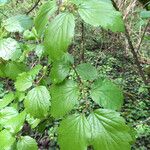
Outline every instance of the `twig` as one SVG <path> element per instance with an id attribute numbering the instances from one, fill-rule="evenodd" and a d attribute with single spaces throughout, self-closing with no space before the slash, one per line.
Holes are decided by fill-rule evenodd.
<path id="1" fill-rule="evenodd" d="M 84 58 L 85 60 L 84 55 L 85 51 L 84 46 L 84 23 L 82 21 L 81 26 L 81 49 L 80 62 L 84 62 Z"/>
<path id="2" fill-rule="evenodd" d="M 27 12 L 26 13 L 27 15 L 33 11 L 38 5 L 40 1 L 41 0 L 37 0 L 37 1 L 31 9 Z"/>
<path id="3" fill-rule="evenodd" d="M 127 6 L 126 12 L 123 18 L 125 20 L 129 14 L 131 10 L 135 7 L 137 0 L 133 0 L 135 1 L 131 1 L 131 2 L 128 7 Z M 119 8 L 119 7 L 118 6 L 118 8 Z"/>
<path id="4" fill-rule="evenodd" d="M 72 65 L 72 69 L 73 69 L 77 77 L 77 81 L 78 80 L 80 84 L 79 89 L 80 87 L 80 91 L 82 94 L 82 97 L 85 101 L 85 107 L 82 111 L 82 113 L 85 113 L 87 110 L 90 104 L 91 103 L 87 100 L 86 96 L 87 97 L 86 95 L 83 87 L 84 87 L 84 84 L 81 79 L 74 65 Z M 82 92 L 83 92 L 84 93 L 82 93 Z"/>
<path id="5" fill-rule="evenodd" d="M 138 43 L 137 49 L 136 47 L 137 53 L 139 51 L 142 43 L 144 39 L 145 33 L 146 35 L 147 28 L 148 28 L 150 23 L 150 19 L 149 19 L 146 25 L 142 35 Z"/>
<path id="6" fill-rule="evenodd" d="M 0 9 L 0 13 L 6 17 L 9 17 L 5 14 L 4 14 Z"/>
<path id="7" fill-rule="evenodd" d="M 72 69 L 73 69 L 77 77 L 77 80 L 81 83 L 79 84 L 83 84 L 81 79 L 74 65 L 72 65 Z"/>
<path id="8" fill-rule="evenodd" d="M 129 46 L 134 57 L 135 62 L 138 68 L 140 74 L 146 86 L 147 84 L 148 86 L 148 83 L 145 76 L 144 75 L 141 65 L 138 59 L 137 53 L 136 53 L 132 42 L 127 28 L 125 25 L 125 34 L 128 41 Z"/>
<path id="9" fill-rule="evenodd" d="M 129 32 L 125 23 L 125 35 L 127 39 L 129 46 L 134 58 L 136 64 L 139 71 L 139 73 L 142 78 L 144 83 L 148 88 L 149 93 L 150 95 L 150 91 L 149 84 L 145 76 L 141 66 L 140 62 L 138 58 L 138 56 L 132 42 Z M 119 9 L 117 5 L 114 1 L 115 0 L 112 0 L 113 4 L 117 11 L 119 11 Z"/>
<path id="10" fill-rule="evenodd" d="M 43 71 L 42 75 L 36 83 L 38 85 L 43 78 L 45 77 L 47 69 L 47 67 L 42 69 L 44 70 Z"/>

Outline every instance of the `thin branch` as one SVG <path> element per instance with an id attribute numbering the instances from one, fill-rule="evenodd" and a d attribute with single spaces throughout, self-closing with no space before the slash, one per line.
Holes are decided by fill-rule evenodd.
<path id="1" fill-rule="evenodd" d="M 148 2 L 144 5 L 144 9 L 145 8 L 148 10 L 147 6 L 150 4 L 150 1 Z"/>
<path id="2" fill-rule="evenodd" d="M 123 19 L 125 20 L 129 14 L 130 12 L 136 5 L 137 0 L 133 0 L 135 1 L 131 1 L 131 2 L 128 7 L 127 6 L 126 13 L 124 15 Z"/>
<path id="3" fill-rule="evenodd" d="M 140 50 L 142 42 L 143 42 L 144 38 L 145 35 L 148 27 L 149 27 L 150 23 L 150 19 L 149 19 L 146 25 L 142 35 L 138 43 L 137 49 L 136 47 L 137 52 Z"/>
<path id="4" fill-rule="evenodd" d="M 3 16 L 8 17 L 6 14 L 4 14 L 0 9 L 0 12 Z"/>
<path id="5" fill-rule="evenodd" d="M 81 50 L 80 61 L 83 62 L 84 62 L 85 56 L 83 55 L 85 55 L 84 42 L 84 22 L 81 22 Z"/>
<path id="6" fill-rule="evenodd" d="M 37 1 L 31 9 L 27 12 L 26 13 L 27 15 L 33 11 L 38 5 L 40 1 L 41 0 L 37 0 Z"/>
<path id="7" fill-rule="evenodd" d="M 147 84 L 148 86 L 148 83 L 142 69 L 140 62 L 139 62 L 137 54 L 134 48 L 133 44 L 131 40 L 130 35 L 126 26 L 125 27 L 125 34 L 128 41 L 129 46 L 133 55 L 135 62 L 138 68 L 140 74 L 146 86 Z"/>
<path id="8" fill-rule="evenodd" d="M 139 71 L 139 73 L 141 77 L 142 78 L 144 83 L 148 88 L 149 94 L 150 94 L 149 82 L 147 80 L 142 69 L 140 62 L 138 58 L 138 56 L 132 42 L 129 32 L 125 23 L 125 35 L 127 39 L 129 46 L 134 58 L 136 64 Z M 119 11 L 119 9 L 117 5 L 114 1 L 115 0 L 112 0 L 113 4 L 117 11 Z M 139 47 L 140 49 L 140 46 Z"/>
<path id="9" fill-rule="evenodd" d="M 81 84 L 83 85 L 82 81 L 76 69 L 75 65 L 72 65 L 72 69 L 73 69 L 76 75 L 77 79 L 80 83 Z"/>
<path id="10" fill-rule="evenodd" d="M 44 69 L 43 67 L 43 71 L 42 75 L 36 83 L 38 85 L 45 76 L 46 75 L 47 67 Z"/>

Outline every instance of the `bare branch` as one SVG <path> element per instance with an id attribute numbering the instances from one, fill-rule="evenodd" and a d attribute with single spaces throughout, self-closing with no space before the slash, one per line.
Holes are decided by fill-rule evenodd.
<path id="1" fill-rule="evenodd" d="M 26 13 L 27 15 L 33 11 L 38 5 L 40 1 L 41 0 L 37 0 L 37 1 L 31 9 Z"/>
<path id="2" fill-rule="evenodd" d="M 127 39 L 132 55 L 133 53 L 133 57 L 134 59 L 136 64 L 139 71 L 139 73 L 141 77 L 142 78 L 144 83 L 148 88 L 149 94 L 150 94 L 149 82 L 147 80 L 142 69 L 140 62 L 138 58 L 138 56 L 132 42 L 129 32 L 127 28 L 127 26 L 125 23 L 125 35 Z M 114 0 L 112 0 L 112 2 L 117 11 L 119 11 L 119 7 L 117 5 Z M 141 44 L 140 42 L 139 49 Z M 142 39 L 141 42 L 143 41 Z"/>

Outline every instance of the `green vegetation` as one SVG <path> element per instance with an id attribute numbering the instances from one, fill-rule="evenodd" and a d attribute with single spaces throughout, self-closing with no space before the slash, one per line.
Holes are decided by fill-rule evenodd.
<path id="1" fill-rule="evenodd" d="M 149 112 L 150 104 L 149 100 L 150 92 L 150 76 L 149 43 L 150 37 L 149 33 L 150 21 L 149 1 L 142 1 L 143 7 L 140 2 L 132 1 L 119 2 L 114 0 L 31 0 L 24 1 L 10 0 L 0 0 L 0 104 L 0 146 L 2 150 L 55 150 L 59 149 L 64 150 L 131 150 L 146 150 L 150 149 L 149 139 L 150 131 L 149 125 L 150 121 Z"/>

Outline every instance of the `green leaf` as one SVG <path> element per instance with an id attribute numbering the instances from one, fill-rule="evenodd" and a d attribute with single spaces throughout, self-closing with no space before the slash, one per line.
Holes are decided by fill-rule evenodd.
<path id="1" fill-rule="evenodd" d="M 0 0 L 0 6 L 2 6 L 9 2 L 9 0 Z"/>
<path id="2" fill-rule="evenodd" d="M 77 69 L 77 74 L 78 72 L 79 76 L 82 76 L 80 77 L 84 80 L 94 80 L 98 77 L 98 73 L 95 67 L 94 67 L 89 63 L 82 63 L 84 64 L 79 64 L 76 69 Z"/>
<path id="3" fill-rule="evenodd" d="M 28 136 L 22 136 L 21 138 L 17 143 L 17 150 L 38 150 L 38 148 L 36 140 Z"/>
<path id="4" fill-rule="evenodd" d="M 57 84 L 57 83 L 61 83 L 69 74 L 70 70 L 70 65 L 72 64 L 73 60 L 72 56 L 68 54 L 66 54 L 61 58 L 63 59 L 53 62 L 53 66 L 50 73 L 50 77 L 52 81 L 52 83 Z"/>
<path id="5" fill-rule="evenodd" d="M 94 111 L 94 113 L 90 114 L 89 118 L 88 116 L 88 121 L 91 127 L 91 135 L 92 133 L 91 140 L 91 145 L 93 145 L 94 149 L 95 150 L 121 150 L 119 149 L 126 150 L 130 150 L 131 148 L 130 143 L 132 140 L 132 139 L 129 133 L 130 129 L 129 128 L 125 123 L 124 119 L 121 117 L 120 117 L 119 113 L 116 112 L 112 110 L 103 109 L 99 109 L 99 110 Z"/>
<path id="6" fill-rule="evenodd" d="M 110 0 L 99 0 L 105 2 L 112 3 L 112 1 Z"/>
<path id="7" fill-rule="evenodd" d="M 22 102 L 25 98 L 25 92 L 16 91 L 15 94 L 15 98 L 18 102 Z"/>
<path id="8" fill-rule="evenodd" d="M 19 74 L 15 83 L 15 86 L 18 91 L 24 91 L 31 87 L 34 80 L 31 75 L 30 75 L 26 72 L 22 72 L 24 73 Z"/>
<path id="9" fill-rule="evenodd" d="M 49 92 L 45 86 L 38 86 L 29 91 L 24 102 L 27 113 L 32 114 L 30 115 L 36 118 L 41 118 L 46 117 L 50 108 L 50 96 Z"/>
<path id="10" fill-rule="evenodd" d="M 24 72 L 18 75 L 17 79 L 15 83 L 15 86 L 18 91 L 24 91 L 30 88 L 32 85 L 37 74 L 38 74 L 42 67 L 41 65 L 38 65 L 36 66 L 31 70 L 28 72 Z"/>
<path id="11" fill-rule="evenodd" d="M 13 92 L 11 92 L 7 94 L 2 98 L 4 99 L 0 99 L 0 109 L 4 108 L 5 107 L 9 104 L 14 100 L 14 96 Z"/>
<path id="12" fill-rule="evenodd" d="M 70 13 L 61 13 L 57 16 L 51 21 L 45 34 L 45 40 L 44 45 L 48 55 L 49 55 L 52 60 L 58 59 L 62 56 L 64 52 L 66 52 L 68 47 L 71 43 L 72 39 L 74 35 L 75 21 L 74 15 Z"/>
<path id="13" fill-rule="evenodd" d="M 5 72 L 5 63 L 1 62 L 0 63 L 0 77 L 6 77 L 4 70 Z"/>
<path id="14" fill-rule="evenodd" d="M 91 88 L 91 96 L 94 101 L 105 108 L 117 110 L 120 109 L 123 103 L 123 95 L 122 90 L 118 88 L 115 84 L 110 81 L 106 79 L 102 80 L 104 79 L 100 79 L 96 80 L 93 84 Z"/>
<path id="15" fill-rule="evenodd" d="M 7 122 L 9 120 L 12 118 L 13 118 L 18 115 L 18 111 L 12 107 L 5 107 L 4 109 L 0 110 L 0 125 L 4 126 Z"/>
<path id="16" fill-rule="evenodd" d="M 32 129 L 34 129 L 36 126 L 37 128 L 37 126 L 40 122 L 41 120 L 36 118 L 36 119 L 30 116 L 30 115 L 29 113 L 26 117 L 26 121 L 28 122 Z"/>
<path id="17" fill-rule="evenodd" d="M 12 146 L 15 141 L 15 138 L 6 130 L 2 130 L 0 133 L 0 144 L 1 150 L 5 150 Z"/>
<path id="18" fill-rule="evenodd" d="M 60 124 L 60 126 L 58 132 L 58 142 L 60 145 L 60 149 L 63 150 L 87 150 L 88 143 L 88 139 L 89 139 L 91 135 L 90 132 L 90 126 L 86 119 L 84 115 L 72 115 L 63 120 Z"/>
<path id="19" fill-rule="evenodd" d="M 118 31 L 123 32 L 124 30 L 124 25 L 122 17 L 120 12 L 116 11 L 112 4 L 107 1 L 93 0 L 86 0 L 88 1 L 84 1 L 80 6 L 78 11 L 82 19 L 87 23 L 94 26 L 101 26 L 106 29 L 109 29 L 115 32 Z"/>
<path id="20" fill-rule="evenodd" d="M 25 120 L 26 112 L 24 111 L 18 114 L 18 115 L 14 117 L 9 119 L 4 125 L 4 129 L 5 128 L 8 130 L 12 133 L 18 133 L 22 128 Z"/>
<path id="21" fill-rule="evenodd" d="M 63 116 L 68 113 L 73 109 L 76 104 L 78 104 L 79 90 L 78 86 L 74 81 L 70 80 L 67 80 L 62 83 L 58 85 L 53 85 L 50 90 L 51 96 L 52 96 L 52 100 L 51 113 L 53 117 L 58 118 Z"/>
<path id="22" fill-rule="evenodd" d="M 150 11 L 143 10 L 140 14 L 141 18 L 145 19 L 150 18 Z"/>
<path id="23" fill-rule="evenodd" d="M 20 57 L 21 53 L 21 50 L 19 45 L 17 41 L 11 38 L 6 38 L 8 39 L 1 39 L 0 42 L 0 57 L 4 59 L 4 60 L 8 60 L 10 59 L 15 60 Z"/>
<path id="24" fill-rule="evenodd" d="M 35 27 L 39 35 L 41 36 L 42 34 L 45 30 L 47 23 L 48 25 L 49 19 L 51 16 L 52 15 L 56 12 L 57 8 L 56 1 L 52 0 L 54 1 L 49 1 L 42 5 L 38 13 L 38 14 L 35 19 Z"/>
<path id="25" fill-rule="evenodd" d="M 38 64 L 39 65 L 34 66 L 30 71 L 29 74 L 34 78 L 37 76 L 39 72 L 42 68 L 42 66 Z"/>
<path id="26" fill-rule="evenodd" d="M 25 30 L 25 32 L 23 34 L 23 38 L 26 40 L 35 40 L 36 38 L 35 34 L 31 31 L 29 30 Z"/>
<path id="27" fill-rule="evenodd" d="M 44 46 L 40 44 L 36 46 L 35 51 L 36 54 L 40 59 L 41 57 L 44 52 Z"/>
<path id="28" fill-rule="evenodd" d="M 26 30 L 31 28 L 33 24 L 33 23 L 32 19 L 28 16 L 24 15 L 15 15 L 17 16 L 13 16 L 7 19 L 3 22 L 3 27 L 9 32 L 22 32 Z"/>
<path id="29" fill-rule="evenodd" d="M 54 63 L 50 73 L 50 77 L 52 81 L 52 83 L 57 84 L 57 83 L 61 83 L 68 75 L 70 70 L 70 66 L 69 65 L 64 63 L 60 61 L 55 61 L 55 63 Z"/>
<path id="30" fill-rule="evenodd" d="M 11 61 L 9 62 L 5 65 L 4 71 L 5 75 L 5 76 L 11 79 L 15 80 L 18 75 L 19 74 L 25 71 L 27 71 L 27 68 L 25 64 L 17 62 L 13 62 Z"/>

